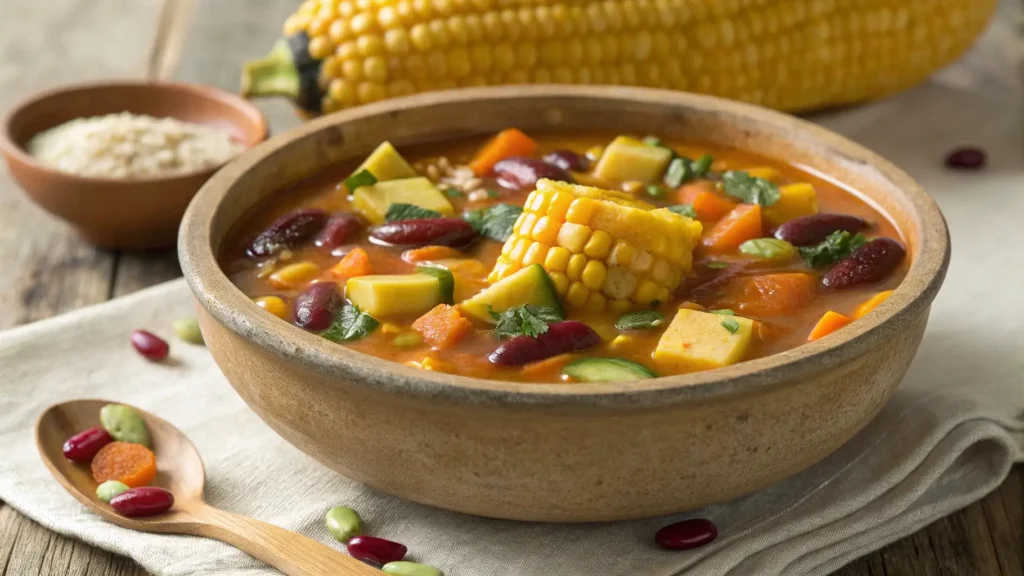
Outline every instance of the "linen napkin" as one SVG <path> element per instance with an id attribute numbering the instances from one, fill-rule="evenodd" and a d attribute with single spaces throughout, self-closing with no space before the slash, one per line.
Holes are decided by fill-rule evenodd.
<path id="1" fill-rule="evenodd" d="M 276 436 L 238 399 L 204 348 L 172 340 L 172 361 L 153 365 L 136 354 L 126 342 L 129 331 L 143 326 L 169 338 L 171 319 L 192 313 L 193 301 L 183 281 L 175 281 L 118 300 L 0 334 L 0 499 L 49 528 L 131 557 L 157 575 L 274 575 L 273 569 L 226 545 L 202 538 L 135 533 L 105 523 L 78 504 L 51 479 L 36 453 L 32 431 L 35 418 L 50 403 L 77 398 L 103 398 L 136 404 L 169 420 L 190 436 L 207 464 L 207 498 L 213 505 L 280 525 L 341 549 L 322 526 L 326 509 L 342 503 L 361 512 L 372 534 L 408 544 L 411 559 L 440 567 L 450 576 L 577 575 L 823 575 L 982 497 L 1001 483 L 1013 462 L 1024 460 L 1024 312 L 1019 295 L 1024 276 L 1016 251 L 1024 242 L 1019 216 L 1024 210 L 1024 93 L 1012 73 L 1021 39 L 1012 32 L 1019 12 L 1007 4 L 1000 19 L 968 57 L 921 87 L 875 104 L 814 118 L 867 145 L 908 170 L 940 202 L 952 230 L 953 258 L 947 281 L 933 307 L 930 324 L 918 357 L 894 398 L 860 434 L 825 460 L 782 482 L 741 499 L 689 513 L 632 522 L 577 525 L 537 524 L 483 519 L 429 508 L 380 493 L 329 471 Z M 708 517 L 718 525 L 721 537 L 707 547 L 685 552 L 666 552 L 653 545 L 653 533 L 665 524 L 693 516 Z M 970 143 L 987 149 L 990 164 L 981 172 L 955 172 L 942 167 L 943 156 L 953 147 Z"/>

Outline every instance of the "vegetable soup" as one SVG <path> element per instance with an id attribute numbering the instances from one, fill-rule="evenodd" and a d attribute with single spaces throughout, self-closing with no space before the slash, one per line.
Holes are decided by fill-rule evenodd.
<path id="1" fill-rule="evenodd" d="M 906 274 L 908 263 L 897 229 L 879 211 L 847 190 L 796 167 L 745 152 L 635 135 L 525 133 L 511 128 L 489 138 L 413 146 L 399 151 L 385 141 L 359 165 L 340 166 L 271 197 L 233 231 L 219 257 L 225 272 L 263 311 L 360 352 L 423 369 L 474 377 L 531 382 L 627 381 L 711 369 L 773 354 L 828 335 L 867 314 L 888 297 Z"/>

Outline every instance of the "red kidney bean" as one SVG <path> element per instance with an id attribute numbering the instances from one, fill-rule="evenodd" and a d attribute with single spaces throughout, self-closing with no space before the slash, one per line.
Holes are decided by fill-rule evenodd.
<path id="1" fill-rule="evenodd" d="M 504 365 L 517 366 L 544 359 L 564 353 L 582 350 L 597 345 L 601 341 L 600 336 L 586 324 L 576 321 L 563 321 L 547 325 L 549 329 L 535 338 L 528 336 L 517 336 L 505 342 L 488 356 L 491 363 Z"/>
<path id="2" fill-rule="evenodd" d="M 69 460 L 76 462 L 89 462 L 102 447 L 114 440 L 111 436 L 103 427 L 94 427 L 78 433 L 70 437 L 63 445 L 63 454 Z"/>
<path id="3" fill-rule="evenodd" d="M 166 341 L 147 331 L 143 330 L 134 330 L 130 336 L 131 344 L 139 354 L 152 361 L 160 361 L 166 358 L 169 352 L 169 345 Z"/>
<path id="4" fill-rule="evenodd" d="M 247 250 L 248 255 L 255 257 L 269 256 L 283 249 L 296 246 L 308 240 L 320 231 L 327 224 L 328 216 L 326 212 L 316 209 L 302 209 L 284 215 L 275 220 L 271 225 L 257 236 Z"/>
<path id="5" fill-rule="evenodd" d="M 322 229 L 315 239 L 314 244 L 319 247 L 331 250 L 348 242 L 359 229 L 361 225 L 360 219 L 352 213 L 339 212 L 331 215 Z"/>
<path id="6" fill-rule="evenodd" d="M 572 182 L 571 176 L 565 169 L 538 159 L 527 157 L 510 157 L 497 162 L 494 166 L 493 171 L 500 186 L 516 190 L 533 189 L 538 179 L 546 178 L 559 181 Z"/>
<path id="7" fill-rule="evenodd" d="M 952 151 L 947 155 L 945 163 L 948 167 L 956 169 L 978 169 L 983 167 L 987 158 L 984 150 L 976 147 L 962 147 Z"/>
<path id="8" fill-rule="evenodd" d="M 905 250 L 901 243 L 890 238 L 882 237 L 873 240 L 856 249 L 852 254 L 838 263 L 823 276 L 822 282 L 825 287 L 836 289 L 845 289 L 882 280 L 895 270 L 905 258 Z"/>
<path id="9" fill-rule="evenodd" d="M 307 330 L 319 332 L 329 328 L 334 319 L 334 313 L 343 303 L 337 284 L 333 282 L 319 282 L 311 285 L 294 299 L 293 310 L 293 316 L 296 325 Z"/>
<path id="10" fill-rule="evenodd" d="M 718 536 L 718 530 L 714 523 L 706 519 L 690 519 L 668 525 L 660 529 L 655 536 L 656 542 L 663 548 L 674 550 L 685 550 L 703 546 L 713 541 Z"/>
<path id="11" fill-rule="evenodd" d="M 109 504 L 121 516 L 131 517 L 151 516 L 164 513 L 174 505 L 174 495 L 169 491 L 159 487 L 147 486 L 143 487 L 132 488 L 119 494 L 110 500 Z"/>
<path id="12" fill-rule="evenodd" d="M 852 233 L 857 233 L 869 227 L 869 222 L 856 216 L 838 214 L 820 213 L 791 220 L 779 226 L 775 231 L 774 236 L 778 239 L 786 241 L 795 246 L 808 246 L 817 244 L 823 241 L 832 233 L 838 231 L 846 231 Z"/>
<path id="13" fill-rule="evenodd" d="M 562 149 L 551 152 L 543 157 L 544 162 L 557 166 L 565 170 L 570 170 L 580 172 L 584 172 L 588 170 L 590 166 L 590 162 L 588 158 L 571 150 Z"/>
<path id="14" fill-rule="evenodd" d="M 433 218 L 429 219 L 417 219 L 398 221 L 383 224 L 370 229 L 370 237 L 379 242 L 390 245 L 405 247 L 414 247 L 430 245 L 441 245 L 453 247 L 463 247 L 469 244 L 477 235 L 477 231 L 467 222 L 459 218 Z"/>
<path id="15" fill-rule="evenodd" d="M 346 547 L 350 555 L 358 560 L 374 562 L 381 565 L 402 560 L 407 552 L 407 547 L 399 543 L 384 539 L 370 536 L 356 536 L 348 540 Z"/>

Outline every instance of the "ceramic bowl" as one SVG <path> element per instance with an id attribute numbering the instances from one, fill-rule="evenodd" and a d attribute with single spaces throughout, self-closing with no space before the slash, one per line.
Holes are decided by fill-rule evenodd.
<path id="1" fill-rule="evenodd" d="M 619 520 L 671 513 L 726 501 L 770 485 L 810 466 L 847 441 L 879 411 L 902 379 L 922 339 L 929 309 L 948 265 L 949 243 L 943 217 L 931 199 L 900 169 L 855 143 L 805 121 L 752 106 L 683 93 L 630 88 L 541 86 L 484 88 L 423 95 L 366 106 L 315 120 L 254 149 L 210 179 L 190 206 L 178 242 L 183 272 L 201 306 L 201 326 L 211 353 L 233 387 L 262 419 L 289 442 L 330 468 L 379 490 L 440 508 L 496 518 L 566 522 Z M 414 369 L 349 350 L 264 313 L 228 280 L 214 256 L 236 222 L 267 196 L 332 164 L 362 158 L 384 138 L 399 146 L 495 132 L 511 125 L 529 132 L 594 128 L 716 143 L 794 162 L 850 185 L 899 224 L 913 261 L 907 278 L 886 303 L 848 328 L 786 352 L 716 370 L 628 383 L 533 384 L 482 380 Z"/>
<path id="2" fill-rule="evenodd" d="M 259 110 L 242 98 L 215 88 L 195 85 L 151 82 L 104 82 L 60 88 L 36 95 L 24 101 L 9 112 L 0 128 L 0 151 L 7 162 L 10 173 L 32 200 L 49 212 L 71 224 L 86 241 L 103 248 L 149 249 L 173 246 L 181 218 L 195 193 L 220 166 L 173 176 L 130 180 L 86 177 L 65 173 L 40 164 L 25 151 L 26 143 L 39 132 L 74 119 L 125 111 L 216 126 L 229 131 L 236 140 L 249 147 L 267 138 L 267 123 Z"/>

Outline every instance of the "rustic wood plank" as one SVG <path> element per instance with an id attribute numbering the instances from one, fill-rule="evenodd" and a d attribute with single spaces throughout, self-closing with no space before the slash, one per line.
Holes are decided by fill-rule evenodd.
<path id="1" fill-rule="evenodd" d="M 1004 576 L 1024 576 L 1024 466 L 1017 466 L 1011 473 L 1010 477 L 995 491 L 984 499 L 980 504 L 985 516 L 993 542 L 999 566 Z"/>
<path id="2" fill-rule="evenodd" d="M 986 522 L 982 504 L 976 503 L 971 506 L 939 520 L 924 529 L 941 567 L 939 574 L 957 576 L 971 576 L 1006 575 L 1001 572 L 990 533 Z"/>
<path id="3" fill-rule="evenodd" d="M 175 250 L 171 249 L 162 251 L 141 253 L 125 252 L 118 255 L 117 269 L 114 278 L 111 297 L 119 297 L 159 283 L 181 277 L 181 271 Z"/>

